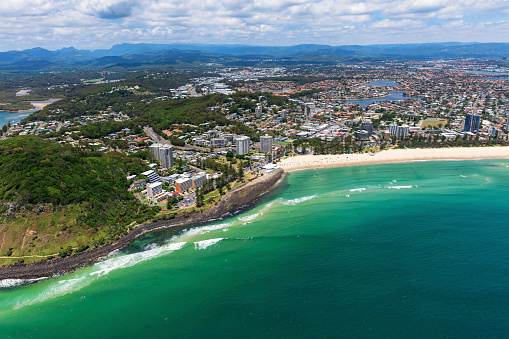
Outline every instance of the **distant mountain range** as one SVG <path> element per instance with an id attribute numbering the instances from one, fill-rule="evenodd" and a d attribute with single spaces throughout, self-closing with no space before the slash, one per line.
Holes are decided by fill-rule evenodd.
<path id="1" fill-rule="evenodd" d="M 509 56 L 509 43 L 461 43 L 451 42 L 445 43 L 375 45 L 362 46 L 356 45 L 333 46 L 309 44 L 305 45 L 285 46 L 216 45 L 210 44 L 152 44 L 148 43 L 134 44 L 118 44 L 109 49 L 93 50 L 78 50 L 72 47 L 64 48 L 54 51 L 38 48 L 16 51 L 0 52 L 0 69 L 6 70 L 11 69 L 34 70 L 67 66 L 75 68 L 98 68 L 123 67 L 128 68 L 160 65 L 191 64 L 198 62 L 254 63 L 266 60 L 280 59 L 281 62 L 298 62 L 326 60 L 330 62 L 347 59 L 446 59 L 473 58 L 504 58 Z"/>

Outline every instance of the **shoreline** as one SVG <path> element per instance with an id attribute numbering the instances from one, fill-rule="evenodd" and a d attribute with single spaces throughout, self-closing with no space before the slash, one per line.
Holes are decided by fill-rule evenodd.
<path id="1" fill-rule="evenodd" d="M 0 280 L 9 279 L 31 280 L 50 277 L 65 274 L 95 263 L 109 254 L 126 246 L 143 234 L 160 229 L 170 228 L 183 229 L 190 226 L 198 226 L 216 220 L 221 219 L 240 209 L 245 208 L 274 188 L 282 179 L 285 173 L 309 169 L 330 168 L 348 166 L 356 166 L 424 161 L 442 161 L 492 159 L 509 159 L 509 146 L 502 147 L 467 147 L 428 149 L 392 149 L 374 153 L 327 155 L 303 155 L 287 158 L 278 162 L 280 169 L 244 184 L 227 193 L 219 202 L 208 210 L 202 212 L 196 211 L 186 217 L 178 215 L 175 219 L 158 221 L 135 226 L 129 233 L 116 241 L 94 249 L 63 258 L 56 258 L 46 261 L 27 264 L 16 264 L 0 267 Z"/>
<path id="2" fill-rule="evenodd" d="M 444 148 L 404 149 L 394 149 L 386 150 L 375 153 L 348 154 L 330 155 L 303 155 L 291 157 L 281 160 L 278 164 L 281 168 L 287 172 L 309 169 L 368 165 L 411 162 L 416 161 L 438 161 L 461 160 L 496 159 L 502 159 L 509 158 L 509 146 L 496 146 L 494 147 L 466 147 Z"/>
<path id="3" fill-rule="evenodd" d="M 186 217 L 178 216 L 174 219 L 147 223 L 135 226 L 128 234 L 113 242 L 100 247 L 63 258 L 56 258 L 49 260 L 27 264 L 16 264 L 0 267 L 0 281 L 8 279 L 31 280 L 52 277 L 68 273 L 93 264 L 115 251 L 123 248 L 142 235 L 149 232 L 166 228 L 185 228 L 191 226 L 198 226 L 229 215 L 238 210 L 250 205 L 275 187 L 281 180 L 285 173 L 281 168 L 273 172 L 246 183 L 230 191 L 215 205 L 203 212 L 197 211 Z"/>
<path id="4" fill-rule="evenodd" d="M 17 110 L 15 111 L 2 109 L 1 112 L 12 113 L 10 114 L 21 113 L 28 113 L 28 115 L 33 113 L 36 111 L 40 110 L 53 103 L 62 99 L 57 99 L 53 98 L 48 100 L 40 101 L 31 101 L 30 103 L 33 107 L 33 108 L 26 110 Z M 2 107 L 1 105 L 0 108 Z"/>

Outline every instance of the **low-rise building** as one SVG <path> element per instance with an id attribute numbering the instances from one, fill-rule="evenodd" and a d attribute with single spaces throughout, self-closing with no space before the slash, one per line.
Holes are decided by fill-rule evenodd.
<path id="1" fill-rule="evenodd" d="M 196 189 L 202 186 L 203 184 L 207 179 L 206 173 L 202 172 L 201 172 L 191 178 L 192 184 L 192 188 L 195 189 Z"/>
<path id="2" fill-rule="evenodd" d="M 133 182 L 133 187 L 136 188 L 141 188 L 146 186 L 146 180 L 144 179 L 140 179 Z"/>
<path id="3" fill-rule="evenodd" d="M 182 178 L 175 181 L 175 191 L 182 193 L 188 190 L 192 189 L 193 186 L 191 178 Z"/>

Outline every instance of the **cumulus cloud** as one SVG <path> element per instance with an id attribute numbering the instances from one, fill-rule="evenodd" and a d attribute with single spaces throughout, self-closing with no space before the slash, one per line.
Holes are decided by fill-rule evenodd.
<path id="1" fill-rule="evenodd" d="M 136 6 L 137 2 L 134 0 L 89 0 L 81 4 L 83 9 L 90 14 L 95 15 L 103 19 L 116 19 L 125 18 L 131 16 L 133 8 Z"/>
<path id="2" fill-rule="evenodd" d="M 423 27 L 424 23 L 421 21 L 412 20 L 408 19 L 398 20 L 394 20 L 384 19 L 384 20 L 376 22 L 371 25 L 371 27 L 376 28 L 407 28 L 411 27 L 414 28 L 419 27 Z"/>
<path id="3" fill-rule="evenodd" d="M 53 49 L 73 45 L 78 48 L 104 48 L 116 43 L 129 42 L 154 42 L 161 43 L 184 42 L 219 43 L 278 44 L 318 43 L 330 45 L 438 41 L 507 41 L 507 14 L 509 10 L 509 0 L 488 0 L 481 2 L 473 0 L 341 0 L 99 0 L 1 0 L 0 11 L 3 15 L 0 25 L 0 50 L 25 48 L 39 46 Z"/>

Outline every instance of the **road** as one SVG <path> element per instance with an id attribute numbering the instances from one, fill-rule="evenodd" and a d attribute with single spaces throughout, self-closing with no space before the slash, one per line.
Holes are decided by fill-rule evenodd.
<path id="1" fill-rule="evenodd" d="M 166 144 L 171 144 L 169 141 L 160 136 L 155 132 L 154 132 L 152 128 L 148 126 L 146 126 L 143 128 L 146 134 L 151 138 L 153 142 L 157 143 Z M 178 150 L 179 149 L 186 150 L 199 151 L 206 152 L 210 151 L 210 148 L 194 146 L 184 145 L 186 146 L 178 146 L 172 145 L 174 149 Z"/>
<path id="2" fill-rule="evenodd" d="M 169 144 L 170 144 L 168 141 L 163 138 L 153 131 L 153 129 L 147 126 L 143 127 L 143 128 L 146 134 L 151 138 L 154 143 Z"/>

